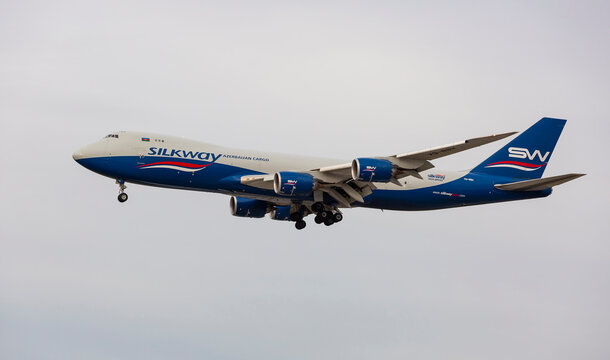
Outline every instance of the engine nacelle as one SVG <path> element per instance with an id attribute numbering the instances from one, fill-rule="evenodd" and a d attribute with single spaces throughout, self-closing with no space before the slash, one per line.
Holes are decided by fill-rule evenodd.
<path id="1" fill-rule="evenodd" d="M 357 158 L 352 161 L 351 171 L 352 173 L 352 178 L 357 181 L 374 182 L 387 182 L 391 181 L 393 173 L 393 164 L 388 160 L 369 158 Z"/>
<path id="2" fill-rule="evenodd" d="M 279 206 L 270 212 L 270 218 L 274 220 L 290 221 L 290 215 L 291 207 L 289 206 Z"/>
<path id="3" fill-rule="evenodd" d="M 264 217 L 268 210 L 268 206 L 267 202 L 260 200 L 244 198 L 240 197 L 232 196 L 230 199 L 230 210 L 232 215 L 241 217 L 260 218 Z"/>
<path id="4" fill-rule="evenodd" d="M 275 173 L 274 178 L 274 191 L 278 194 L 292 196 L 308 196 L 312 194 L 315 186 L 315 181 L 313 176 L 305 173 L 291 172 L 284 171 Z"/>

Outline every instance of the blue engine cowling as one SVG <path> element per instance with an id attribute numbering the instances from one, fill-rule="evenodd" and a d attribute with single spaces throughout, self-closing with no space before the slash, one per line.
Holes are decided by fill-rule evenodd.
<path id="1" fill-rule="evenodd" d="M 291 207 L 289 206 L 277 206 L 275 209 L 270 212 L 270 218 L 274 220 L 290 221 L 290 213 Z"/>
<path id="2" fill-rule="evenodd" d="M 357 181 L 374 182 L 388 182 L 392 179 L 393 171 L 393 166 L 391 162 L 387 160 L 370 158 L 358 158 L 353 160 L 351 170 L 353 179 Z"/>
<path id="3" fill-rule="evenodd" d="M 260 218 L 264 217 L 268 210 L 268 203 L 264 201 L 260 200 L 244 198 L 240 197 L 232 196 L 230 200 L 230 210 L 232 215 L 241 217 Z"/>
<path id="4" fill-rule="evenodd" d="M 309 174 L 294 172 L 289 172 L 279 172 L 274 175 L 274 191 L 278 194 L 292 196 L 308 196 L 312 194 L 315 184 L 314 177 Z"/>

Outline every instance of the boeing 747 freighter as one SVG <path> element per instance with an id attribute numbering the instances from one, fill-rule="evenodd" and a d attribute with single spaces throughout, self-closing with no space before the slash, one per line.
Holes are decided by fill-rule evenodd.
<path id="1" fill-rule="evenodd" d="M 221 193 L 230 195 L 230 211 L 234 216 L 260 218 L 269 213 L 271 219 L 295 222 L 295 228 L 302 229 L 306 226 L 305 217 L 312 214 L 316 223 L 329 226 L 344 219 L 341 209 L 356 207 L 396 210 L 429 210 L 544 197 L 551 195 L 552 187 L 585 175 L 575 173 L 541 178 L 567 120 L 543 118 L 480 164 L 469 171 L 445 171 L 436 169 L 430 161 L 512 136 L 514 132 L 475 138 L 431 149 L 387 156 L 359 157 L 347 162 L 325 159 L 236 149 L 170 136 L 141 132 L 124 131 L 111 133 L 102 139 L 75 152 L 72 157 L 87 169 L 115 180 L 119 187 L 118 201 L 127 201 L 126 182 L 160 187 Z"/>

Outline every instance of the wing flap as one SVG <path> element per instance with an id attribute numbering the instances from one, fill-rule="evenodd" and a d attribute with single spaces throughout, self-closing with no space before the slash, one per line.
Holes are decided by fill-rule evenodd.
<path id="1" fill-rule="evenodd" d="M 326 188 L 321 188 L 322 191 L 325 192 L 333 198 L 341 205 L 344 207 L 350 208 L 352 203 L 333 188 L 332 187 L 328 187 Z"/>
<path id="2" fill-rule="evenodd" d="M 345 163 L 343 164 L 323 167 L 321 168 L 307 171 L 312 175 L 318 179 L 326 183 L 340 183 L 345 181 L 351 179 L 351 163 Z"/>
<path id="3" fill-rule="evenodd" d="M 263 174 L 259 175 L 250 175 L 242 176 L 240 179 L 241 184 L 250 186 L 263 189 L 273 190 L 273 180 L 274 174 Z"/>
<path id="4" fill-rule="evenodd" d="M 568 174 L 544 178 L 516 182 L 504 184 L 496 184 L 495 186 L 497 189 L 509 191 L 538 191 L 553 187 L 575 179 L 585 175 L 586 174 L 581 174 L 571 173 L 573 174 Z"/>

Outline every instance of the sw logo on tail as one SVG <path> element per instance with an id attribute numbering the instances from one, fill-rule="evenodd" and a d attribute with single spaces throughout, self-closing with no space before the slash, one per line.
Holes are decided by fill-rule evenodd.
<path id="1" fill-rule="evenodd" d="M 530 154 L 530 152 L 527 148 L 510 147 L 509 149 L 508 147 L 509 157 L 524 159 L 526 158 L 530 160 L 534 160 L 537 155 L 542 163 L 543 162 L 544 162 L 549 155 L 551 153 L 547 151 L 543 157 L 542 154 L 540 150 L 534 150 L 534 152 Z"/>

